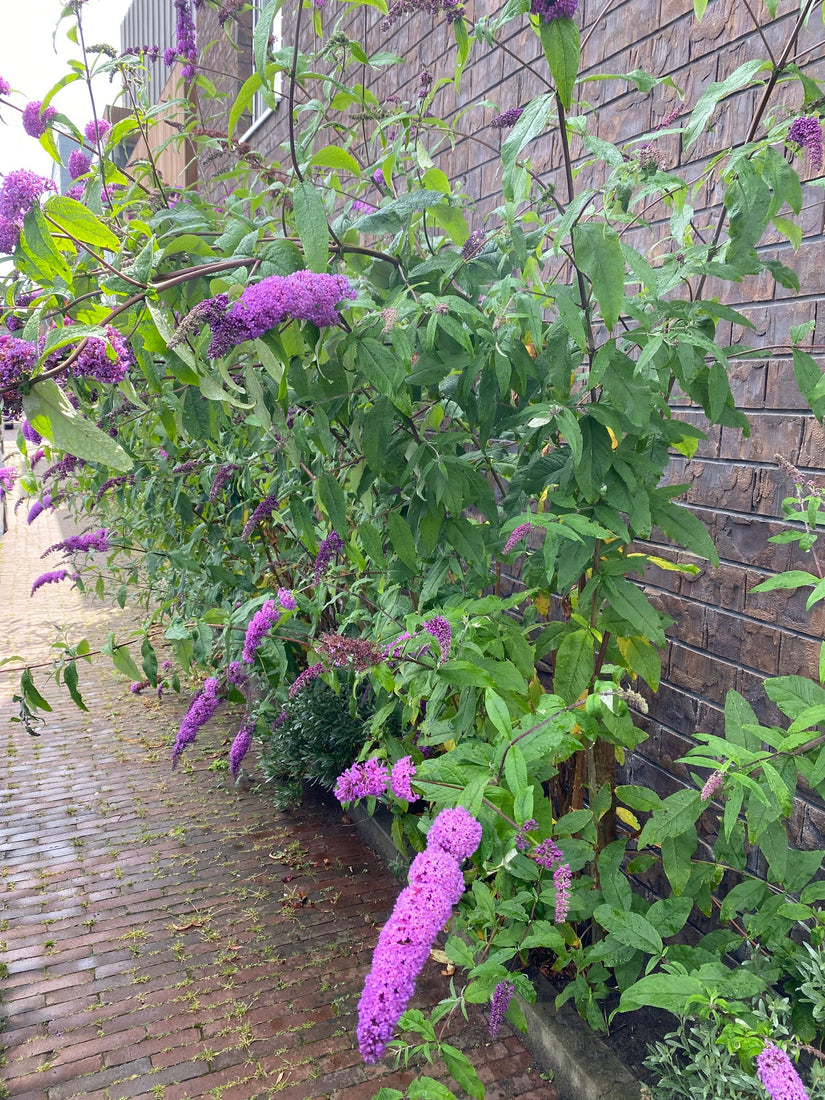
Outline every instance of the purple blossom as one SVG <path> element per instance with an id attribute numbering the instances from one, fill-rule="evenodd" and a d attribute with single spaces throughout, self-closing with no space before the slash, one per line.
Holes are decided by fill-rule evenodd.
<path id="1" fill-rule="evenodd" d="M 244 526 L 241 537 L 243 541 L 247 541 L 250 537 L 258 525 L 263 519 L 271 517 L 274 511 L 278 508 L 279 502 L 277 498 L 273 496 L 267 496 L 262 502 L 257 505 Z"/>
<path id="2" fill-rule="evenodd" d="M 245 289 L 241 296 L 225 311 L 209 319 L 213 339 L 208 350 L 209 356 L 215 358 L 223 355 L 238 344 L 257 338 L 288 319 L 309 321 L 320 328 L 339 324 L 340 318 L 336 308 L 340 302 L 358 296 L 346 277 L 302 270 L 287 276 L 270 276 Z"/>
<path id="3" fill-rule="evenodd" d="M 91 159 L 85 155 L 81 149 L 76 148 L 71 151 L 68 161 L 68 169 L 69 175 L 72 180 L 76 180 L 87 173 L 91 167 Z"/>
<path id="4" fill-rule="evenodd" d="M 517 123 L 523 112 L 524 108 L 520 107 L 515 107 L 507 110 L 494 117 L 489 124 L 494 128 L 500 129 L 507 129 L 512 127 Z"/>
<path id="5" fill-rule="evenodd" d="M 85 191 L 85 187 L 83 183 L 79 183 L 71 186 L 66 190 L 65 195 L 70 198 L 74 199 L 76 201 L 82 201 Z"/>
<path id="6" fill-rule="evenodd" d="M 198 58 L 196 39 L 196 30 L 190 0 L 175 0 L 175 6 L 177 10 L 176 35 L 176 43 L 175 48 L 167 48 L 163 54 L 164 63 L 169 67 L 179 58 L 185 62 L 182 71 L 183 78 L 188 81 L 195 77 Z"/>
<path id="7" fill-rule="evenodd" d="M 411 639 L 414 635 L 405 630 L 394 642 L 387 646 L 385 656 L 389 658 L 395 658 L 400 656 L 400 652 L 405 642 Z"/>
<path id="8" fill-rule="evenodd" d="M 54 182 L 26 169 L 17 169 L 6 173 L 0 186 L 0 216 L 8 222 L 20 227 L 26 214 L 45 192 L 56 190 Z"/>
<path id="9" fill-rule="evenodd" d="M 324 574 L 333 558 L 343 549 L 345 544 L 337 532 L 334 531 L 321 542 L 316 558 L 314 569 L 314 577 L 316 586 Z"/>
<path id="10" fill-rule="evenodd" d="M 5 467 L 0 467 L 0 493 L 4 491 L 10 491 L 13 487 L 15 479 L 19 476 L 17 471 L 14 467 L 9 466 Z"/>
<path id="11" fill-rule="evenodd" d="M 77 469 L 81 469 L 85 464 L 85 460 L 80 459 L 68 453 L 64 458 L 47 469 L 41 477 L 43 482 L 52 478 L 59 482 L 70 475 Z"/>
<path id="12" fill-rule="evenodd" d="M 501 553 L 505 554 L 509 553 L 522 539 L 526 537 L 532 528 L 532 524 L 528 522 L 516 527 L 508 538 Z"/>
<path id="13" fill-rule="evenodd" d="M 15 417 L 22 409 L 22 398 L 19 392 L 19 384 L 27 379 L 33 369 L 37 359 L 37 349 L 34 344 L 9 334 L 0 334 L 0 402 L 4 407 L 4 412 L 7 417 Z"/>
<path id="14" fill-rule="evenodd" d="M 390 787 L 395 796 L 408 802 L 413 802 L 416 797 L 410 785 L 412 780 L 416 773 L 416 769 L 409 755 L 398 760 L 393 767 L 390 776 Z"/>
<path id="15" fill-rule="evenodd" d="M 710 775 L 703 786 L 700 793 L 700 797 L 702 801 L 709 801 L 718 790 L 723 786 L 724 780 L 724 772 L 717 770 Z"/>
<path id="16" fill-rule="evenodd" d="M 532 0 L 531 9 L 531 14 L 539 15 L 546 21 L 562 17 L 572 17 L 576 12 L 578 5 L 578 0 Z"/>
<path id="17" fill-rule="evenodd" d="M 118 488 L 126 484 L 134 484 L 134 475 L 121 475 L 106 479 L 97 491 L 96 499 L 99 503 L 105 493 L 113 489 Z"/>
<path id="18" fill-rule="evenodd" d="M 335 796 L 342 804 L 370 796 L 381 797 L 386 793 L 388 782 L 390 781 L 386 762 L 374 756 L 365 762 L 354 764 L 339 776 L 334 789 Z"/>
<path id="19" fill-rule="evenodd" d="M 564 857 L 562 852 L 552 839 L 548 838 L 537 845 L 531 856 L 537 864 L 545 869 L 550 869 L 555 865 L 562 862 Z"/>
<path id="20" fill-rule="evenodd" d="M 129 689 L 131 693 L 138 694 L 150 686 L 150 680 L 143 680 L 143 681 L 131 683 Z"/>
<path id="21" fill-rule="evenodd" d="M 482 229 L 476 229 L 466 240 L 461 250 L 461 254 L 464 259 L 468 260 L 478 253 L 484 244 L 484 233 Z"/>
<path id="22" fill-rule="evenodd" d="M 107 529 L 101 528 L 95 531 L 69 537 L 62 541 L 49 547 L 40 557 L 44 557 L 56 551 L 67 553 L 81 552 L 86 553 L 95 551 L 103 553 L 111 549 Z"/>
<path id="23" fill-rule="evenodd" d="M 495 987 L 492 997 L 489 1026 L 489 1034 L 492 1039 L 497 1038 L 508 1007 L 515 991 L 514 983 L 507 981 L 502 981 Z"/>
<path id="24" fill-rule="evenodd" d="M 771 1042 L 766 1044 L 756 1058 L 757 1074 L 772 1100 L 809 1100 L 808 1094 L 799 1076 L 786 1053 Z"/>
<path id="25" fill-rule="evenodd" d="M 103 141 L 111 129 L 111 123 L 105 119 L 93 119 L 88 122 L 84 129 L 84 135 L 87 141 L 94 145 Z"/>
<path id="26" fill-rule="evenodd" d="M 226 676 L 228 683 L 240 688 L 245 687 L 249 682 L 249 677 L 243 666 L 242 662 L 234 661 L 229 663 Z"/>
<path id="27" fill-rule="evenodd" d="M 555 870 L 553 876 L 554 886 L 556 891 L 555 910 L 555 923 L 560 924 L 565 922 L 569 910 L 571 874 L 569 864 L 563 862 Z"/>
<path id="28" fill-rule="evenodd" d="M 292 611 L 297 609 L 297 603 L 293 594 L 289 589 L 282 587 L 278 589 L 278 599 L 281 605 L 284 610 Z"/>
<path id="29" fill-rule="evenodd" d="M 534 819 L 528 819 L 521 827 L 515 839 L 515 846 L 520 851 L 526 851 L 530 846 L 530 841 L 527 834 L 531 831 L 538 829 L 538 822 Z"/>
<path id="30" fill-rule="evenodd" d="M 284 708 L 276 717 L 271 724 L 271 730 L 276 730 L 286 723 L 289 719 L 289 714 Z"/>
<path id="31" fill-rule="evenodd" d="M 472 855 L 480 844 L 482 833 L 482 826 L 464 807 L 442 810 L 434 819 L 427 836 L 427 847 L 441 849 L 456 860 L 460 861 Z"/>
<path id="32" fill-rule="evenodd" d="M 374 1063 L 380 1059 L 400 1017 L 413 994 L 417 977 L 427 960 L 436 937 L 450 918 L 452 910 L 464 891 L 464 881 L 457 862 L 443 851 L 429 849 L 417 855 L 410 868 L 409 885 L 399 895 L 392 914 L 381 931 L 358 1007 L 359 1019 L 357 1030 L 360 1051 L 365 1062 Z"/>
<path id="33" fill-rule="evenodd" d="M 359 672 L 363 672 L 383 661 L 383 653 L 373 642 L 365 638 L 351 637 L 336 633 L 324 633 L 316 644 L 316 649 L 334 667 L 350 667 Z"/>
<path id="34" fill-rule="evenodd" d="M 392 28 L 393 24 L 406 15 L 416 12 L 420 12 L 434 16 L 443 13 L 450 24 L 464 15 L 464 5 L 457 0 L 397 0 L 390 8 L 387 15 L 381 24 L 381 30 L 387 32 Z"/>
<path id="35" fill-rule="evenodd" d="M 247 717 L 244 721 L 231 746 L 229 759 L 231 776 L 237 778 L 241 764 L 251 746 L 256 723 L 254 718 Z"/>
<path id="36" fill-rule="evenodd" d="M 29 419 L 24 418 L 21 424 L 21 431 L 24 438 L 35 446 L 42 442 L 42 436 L 36 431 L 28 420 Z"/>
<path id="37" fill-rule="evenodd" d="M 823 168 L 823 133 L 820 121 L 815 116 L 801 116 L 794 119 L 788 131 L 788 143 L 793 144 L 806 151 L 810 166 L 816 173 Z"/>
<path id="38" fill-rule="evenodd" d="M 374 213 L 378 208 L 372 204 L 358 199 L 353 200 L 351 209 L 356 213 L 363 215 Z"/>
<path id="39" fill-rule="evenodd" d="M 0 215 L 0 253 L 12 253 L 16 248 L 19 241 L 20 227 L 4 218 Z"/>
<path id="40" fill-rule="evenodd" d="M 438 616 L 423 622 L 423 629 L 437 640 L 440 648 L 440 664 L 449 657 L 452 644 L 452 633 L 450 625 L 446 618 Z"/>
<path id="41" fill-rule="evenodd" d="M 27 524 L 31 524 L 45 509 L 53 509 L 54 506 L 51 494 L 45 494 L 42 501 L 35 501 L 29 510 L 27 517 Z"/>
<path id="42" fill-rule="evenodd" d="M 225 463 L 218 468 L 211 486 L 209 494 L 209 502 L 214 503 L 228 483 L 233 473 L 240 468 L 234 463 Z"/>
<path id="43" fill-rule="evenodd" d="M 69 570 L 65 569 L 48 572 L 43 574 L 34 581 L 30 594 L 32 597 L 38 589 L 46 584 L 53 583 L 58 583 L 68 577 L 72 576 L 76 577 L 78 574 L 71 574 Z"/>
<path id="44" fill-rule="evenodd" d="M 124 338 L 113 326 L 106 326 L 106 340 L 98 337 L 87 338 L 86 343 L 74 362 L 72 370 L 75 377 L 91 377 L 102 383 L 117 384 L 125 378 L 132 363 L 132 355 Z M 111 358 L 108 352 L 109 348 L 115 353 Z"/>
<path id="45" fill-rule="evenodd" d="M 11 89 L 11 85 L 4 77 L 0 76 L 0 95 L 6 95 L 10 93 Z"/>
<path id="46" fill-rule="evenodd" d="M 44 457 L 45 451 L 43 448 L 38 448 L 31 457 L 30 461 L 30 465 L 33 470 L 39 462 Z"/>
<path id="47" fill-rule="evenodd" d="M 195 740 L 198 732 L 214 714 L 221 700 L 218 694 L 219 681 L 215 678 L 211 677 L 204 682 L 204 686 L 195 696 L 180 726 L 173 749 L 171 757 L 173 770 L 177 765 L 178 760 L 185 748 Z"/>
<path id="48" fill-rule="evenodd" d="M 281 614 L 272 599 L 266 601 L 254 615 L 247 627 L 242 655 L 244 663 L 253 664 L 255 654 L 267 635 L 275 625 Z"/>
<path id="49" fill-rule="evenodd" d="M 50 105 L 43 108 L 42 101 L 33 101 L 28 103 L 22 112 L 22 122 L 23 128 L 28 135 L 39 140 L 46 131 L 48 124 L 56 114 L 56 109 Z"/>
<path id="50" fill-rule="evenodd" d="M 289 699 L 293 700 L 298 693 L 309 683 L 318 677 L 323 671 L 322 663 L 318 663 L 304 670 L 293 682 L 289 690 Z"/>

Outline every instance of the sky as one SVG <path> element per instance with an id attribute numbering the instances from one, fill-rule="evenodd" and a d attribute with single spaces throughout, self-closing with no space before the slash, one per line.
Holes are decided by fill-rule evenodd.
<path id="1" fill-rule="evenodd" d="M 12 92 L 7 99 L 22 108 L 29 101 L 42 99 L 52 86 L 67 72 L 66 58 L 80 58 L 80 50 L 65 37 L 72 21 L 64 20 L 55 39 L 54 34 L 64 4 L 63 0 L 0 0 L 4 10 L 0 48 L 0 75 L 11 84 Z M 0 110 L 0 174 L 18 168 L 26 168 L 45 176 L 52 176 L 52 160 L 36 140 L 26 135 L 21 126 L 19 112 L 4 105 Z M 120 23 L 133 0 L 87 0 L 83 9 L 84 36 L 88 44 L 109 43 L 118 49 L 120 45 Z M 58 92 L 52 102 L 58 111 L 70 117 L 81 129 L 92 116 L 88 91 L 84 82 L 79 81 Z M 112 88 L 104 77 L 94 91 L 99 115 L 112 97 Z"/>

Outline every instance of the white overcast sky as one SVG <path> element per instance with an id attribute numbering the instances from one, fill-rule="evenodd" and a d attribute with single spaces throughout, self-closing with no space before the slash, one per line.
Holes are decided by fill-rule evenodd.
<path id="1" fill-rule="evenodd" d="M 66 58 L 80 56 L 79 49 L 65 38 L 70 25 L 68 19 L 62 23 L 56 39 L 54 35 L 64 0 L 0 0 L 3 13 L 2 33 L 0 37 L 0 75 L 12 85 L 11 101 L 22 108 L 29 101 L 42 99 L 48 91 L 67 71 Z M 0 112 L 0 174 L 16 168 L 27 168 L 47 177 L 52 175 L 52 162 L 37 140 L 27 136 L 22 129 L 19 112 L 4 106 Z M 121 22 L 132 0 L 87 0 L 83 10 L 84 33 L 87 44 L 108 43 L 119 49 Z M 82 128 L 92 116 L 88 92 L 84 82 L 79 81 L 57 93 L 53 105 Z M 94 91 L 99 115 L 113 94 L 106 79 Z"/>

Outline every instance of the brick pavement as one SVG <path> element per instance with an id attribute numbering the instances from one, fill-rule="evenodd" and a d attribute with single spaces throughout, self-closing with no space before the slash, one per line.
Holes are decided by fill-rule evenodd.
<path id="1" fill-rule="evenodd" d="M 380 924 L 388 915 L 399 887 L 335 807 L 318 800 L 289 815 L 276 812 L 263 789 L 236 790 L 222 769 L 235 726 L 217 716 L 172 774 L 168 752 L 187 701 L 177 697 L 133 696 L 104 662 L 80 668 L 80 687 L 90 712 L 79 711 L 41 673 L 36 681 L 55 706 L 36 738 L 10 722 L 15 677 L 0 675 L 0 730 L 6 753 L 0 776 L 0 1043 L 5 1053 L 0 1094 L 19 1100 L 180 1100 L 213 1097 L 217 1100 L 369 1100 L 382 1084 L 402 1090 L 415 1073 L 362 1064 L 354 1039 L 355 1009 Z M 102 644 L 109 630 L 129 629 L 124 613 L 87 601 L 64 583 L 28 596 L 32 580 L 51 566 L 38 559 L 43 549 L 72 531 L 65 517 L 45 513 L 29 528 L 22 508 L 0 541 L 0 657 L 16 652 L 30 660 L 49 658 L 49 643 L 59 626 L 66 626 L 68 640 Z M 518 1038 L 505 1027 L 497 1041 L 489 1041 L 484 1013 L 474 1006 L 468 1022 L 456 1021 L 451 1042 L 465 1049 L 487 1086 L 487 1100 L 527 1097 L 557 1100 L 556 1088 L 542 1080 Z M 424 1008 L 449 991 L 449 980 L 436 962 L 429 962 L 415 1003 Z"/>

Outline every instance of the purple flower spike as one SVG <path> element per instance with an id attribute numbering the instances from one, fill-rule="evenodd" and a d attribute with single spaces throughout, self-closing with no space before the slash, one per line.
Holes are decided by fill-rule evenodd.
<path id="1" fill-rule="evenodd" d="M 10 466 L 6 467 L 0 467 L 0 491 L 4 490 L 9 492 L 13 488 L 14 482 L 19 475 L 17 470 L 13 467 Z"/>
<path id="2" fill-rule="evenodd" d="M 71 151 L 68 161 L 68 169 L 69 175 L 72 180 L 76 180 L 87 173 L 91 167 L 91 160 L 83 153 L 81 149 L 77 148 Z"/>
<path id="3" fill-rule="evenodd" d="M 449 623 L 442 615 L 423 622 L 423 629 L 437 640 L 440 648 L 440 664 L 449 657 L 452 644 L 452 631 Z"/>
<path id="4" fill-rule="evenodd" d="M 494 128 L 502 130 L 512 128 L 522 115 L 524 108 L 520 107 L 515 107 L 507 110 L 494 117 L 491 121 L 490 125 Z"/>
<path id="5" fill-rule="evenodd" d="M 31 524 L 43 511 L 54 507 L 51 494 L 46 494 L 42 501 L 36 501 L 29 510 L 27 517 L 27 524 Z"/>
<path id="6" fill-rule="evenodd" d="M 724 779 L 724 773 L 718 769 L 710 775 L 703 786 L 700 795 L 701 801 L 709 801 L 718 790 L 723 787 Z"/>
<path id="7" fill-rule="evenodd" d="M 297 609 L 297 603 L 294 596 L 290 590 L 282 587 L 278 591 L 278 599 L 283 609 L 291 611 Z"/>
<path id="8" fill-rule="evenodd" d="M 315 583 L 318 584 L 331 562 L 338 553 L 343 550 L 345 544 L 337 532 L 333 531 L 330 535 L 325 538 L 321 543 L 315 560 L 314 577 Z"/>
<path id="9" fill-rule="evenodd" d="M 756 1058 L 757 1074 L 772 1100 L 809 1100 L 808 1094 L 800 1078 L 786 1053 L 772 1043 L 767 1043 Z"/>
<path id="10" fill-rule="evenodd" d="M 412 803 L 416 797 L 411 788 L 411 781 L 417 772 L 410 756 L 405 756 L 397 761 L 393 767 L 390 778 L 390 784 L 393 794 L 398 798 Z"/>
<path id="11" fill-rule="evenodd" d="M 23 436 L 28 442 L 33 443 L 36 447 L 42 440 L 42 436 L 36 431 L 28 420 L 24 418 L 21 424 L 21 431 Z"/>
<path id="12" fill-rule="evenodd" d="M 107 530 L 102 528 L 95 531 L 75 536 L 71 536 L 59 543 L 52 545 L 40 557 L 44 557 L 54 552 L 59 551 L 66 553 L 72 553 L 76 552 L 87 553 L 94 551 L 104 553 L 111 549 Z"/>
<path id="13" fill-rule="evenodd" d="M 514 983 L 507 981 L 502 981 L 496 987 L 492 996 L 489 1027 L 489 1034 L 492 1039 L 497 1038 L 508 1007 L 515 991 Z"/>
<path id="14" fill-rule="evenodd" d="M 389 779 L 386 763 L 375 756 L 364 762 L 354 764 L 339 776 L 334 789 L 335 797 L 343 804 L 369 796 L 380 797 L 385 795 Z"/>
<path id="15" fill-rule="evenodd" d="M 560 924 L 565 922 L 569 910 L 571 875 L 569 864 L 563 863 L 554 870 L 553 880 L 556 891 L 555 912 L 555 923 Z"/>
<path id="16" fill-rule="evenodd" d="M 229 759 L 232 778 L 237 778 L 243 760 L 251 746 L 255 727 L 255 719 L 247 717 L 244 721 L 231 746 Z"/>
<path id="17" fill-rule="evenodd" d="M 290 687 L 289 692 L 289 699 L 293 700 L 298 693 L 309 683 L 318 677 L 323 671 L 322 663 L 318 663 L 304 670 L 294 681 Z"/>
<path id="18" fill-rule="evenodd" d="M 70 576 L 76 577 L 78 574 L 71 574 L 69 570 L 63 569 L 55 571 L 49 572 L 42 575 L 35 580 L 32 587 L 30 595 L 33 596 L 38 589 L 46 584 L 53 583 L 58 583 Z"/>
<path id="19" fill-rule="evenodd" d="M 26 169 L 19 169 L 6 173 L 0 186 L 0 216 L 8 222 L 20 227 L 26 214 L 45 192 L 56 190 L 54 182 Z"/>
<path id="20" fill-rule="evenodd" d="M 538 15 L 546 21 L 563 17 L 573 17 L 578 7 L 578 0 L 532 0 L 531 14 Z"/>
<path id="21" fill-rule="evenodd" d="M 507 554 L 523 539 L 527 536 L 532 527 L 529 522 L 520 525 L 515 528 L 508 538 L 503 548 L 502 553 Z"/>
<path id="22" fill-rule="evenodd" d="M 73 373 L 75 377 L 91 377 L 102 383 L 117 384 L 125 378 L 132 363 L 131 351 L 122 335 L 111 326 L 106 326 L 106 339 L 95 337 L 88 338 L 84 347 L 73 364 Z M 114 355 L 110 357 L 108 351 L 110 347 Z"/>
<path id="23" fill-rule="evenodd" d="M 4 77 L 0 76 L 0 95 L 6 95 L 10 93 L 11 89 L 11 85 Z"/>
<path id="24" fill-rule="evenodd" d="M 258 524 L 265 518 L 269 518 L 278 507 L 279 503 L 278 499 L 273 496 L 267 496 L 262 502 L 258 504 L 250 516 L 245 525 L 242 532 L 242 541 L 248 541 Z"/>
<path id="25" fill-rule="evenodd" d="M 256 653 L 264 639 L 274 626 L 279 618 L 280 613 L 273 600 L 267 600 L 255 614 L 247 627 L 242 656 L 244 661 L 248 664 L 252 664 Z"/>
<path id="26" fill-rule="evenodd" d="M 552 839 L 548 838 L 537 845 L 531 856 L 538 865 L 546 869 L 550 869 L 555 865 L 562 862 L 564 857 L 562 852 Z"/>
<path id="27" fill-rule="evenodd" d="M 823 134 L 821 122 L 815 116 L 801 116 L 794 119 L 788 131 L 788 142 L 806 151 L 809 163 L 813 171 L 818 172 L 823 168 Z"/>
<path id="28" fill-rule="evenodd" d="M 455 859 L 460 861 L 472 855 L 477 849 L 482 837 L 482 826 L 464 807 L 442 810 L 434 819 L 427 836 L 427 847 L 441 849 Z"/>
<path id="29" fill-rule="evenodd" d="M 96 144 L 103 141 L 111 129 L 111 123 L 102 118 L 90 120 L 86 125 L 84 129 L 84 135 L 87 141 L 92 144 Z"/>
<path id="30" fill-rule="evenodd" d="M 171 758 L 173 770 L 185 748 L 195 740 L 198 732 L 214 714 L 221 700 L 218 694 L 219 683 L 216 678 L 210 677 L 204 683 L 203 689 L 195 696 L 182 722 L 177 735 Z"/>

